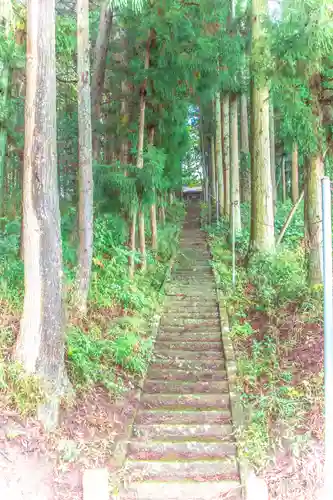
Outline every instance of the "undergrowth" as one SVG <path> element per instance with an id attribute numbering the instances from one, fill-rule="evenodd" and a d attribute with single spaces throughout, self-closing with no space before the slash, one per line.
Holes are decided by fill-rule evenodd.
<path id="1" fill-rule="evenodd" d="M 129 251 L 127 246 L 128 228 L 125 219 L 113 213 L 103 213 L 96 217 L 94 225 L 94 248 L 92 274 L 87 317 L 77 320 L 71 312 L 72 294 L 76 272 L 76 212 L 71 206 L 62 216 L 62 234 L 64 267 L 66 283 L 66 300 L 70 318 L 67 333 L 66 365 L 73 388 L 77 391 L 88 391 L 95 385 L 103 386 L 113 395 L 123 391 L 128 377 L 142 376 L 146 370 L 152 353 L 152 323 L 163 299 L 163 286 L 168 274 L 170 261 L 177 250 L 179 230 L 184 217 L 183 203 L 175 202 L 167 211 L 165 225 L 158 228 L 158 250 L 147 254 L 147 272 L 137 269 L 134 279 L 130 280 L 128 274 L 128 259 Z M 26 376 L 20 366 L 10 361 L 15 339 L 12 329 L 1 327 L 9 322 L 4 318 L 18 322 L 22 310 L 24 289 L 23 274 L 23 264 L 19 258 L 20 240 L 20 220 L 5 221 L 4 229 L 0 234 L 0 294 L 1 298 L 0 331 L 1 335 L 0 372 L 0 389 L 2 393 L 1 403 L 14 408 L 23 414 L 33 414 L 43 395 L 36 378 Z M 137 253 L 135 259 L 138 265 L 141 257 Z M 149 242 L 149 225 L 147 220 L 147 238 Z"/>
<path id="2" fill-rule="evenodd" d="M 322 431 L 320 423 L 323 405 L 323 375 L 319 360 L 315 366 L 310 365 L 303 351 L 311 353 L 322 337 L 322 295 L 320 290 L 309 290 L 306 283 L 305 257 L 302 242 L 304 236 L 303 231 L 302 209 L 300 208 L 275 255 L 262 255 L 251 259 L 248 266 L 244 267 L 245 258 L 248 248 L 249 231 L 246 227 L 237 238 L 237 278 L 235 288 L 232 284 L 231 254 L 228 242 L 228 223 L 223 220 L 209 228 L 215 270 L 227 305 L 238 368 L 238 384 L 246 418 L 246 425 L 237 431 L 241 454 L 258 470 L 264 468 L 283 449 L 289 449 L 295 454 L 302 453 L 313 439 L 320 438 Z M 280 230 L 291 207 L 287 204 L 278 206 L 276 217 L 276 233 Z M 243 225 L 248 224 L 249 211 L 247 206 L 242 206 Z M 317 349 L 321 356 L 321 347 Z"/>

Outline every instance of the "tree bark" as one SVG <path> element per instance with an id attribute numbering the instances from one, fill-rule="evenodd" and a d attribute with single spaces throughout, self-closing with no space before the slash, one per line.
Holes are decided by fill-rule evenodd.
<path id="1" fill-rule="evenodd" d="M 241 230 L 240 198 L 239 168 L 239 153 L 238 130 L 238 99 L 236 94 L 233 94 L 230 99 L 231 131 L 231 194 L 230 227 L 234 227 L 236 233 Z"/>
<path id="2" fill-rule="evenodd" d="M 248 122 L 248 115 L 247 98 L 246 94 L 241 94 L 240 105 L 240 110 L 241 124 L 240 128 L 241 134 L 241 170 L 240 174 L 241 182 L 240 180 L 241 198 L 241 202 L 250 202 L 251 198 L 251 179 L 249 151 L 249 145 Z"/>
<path id="3" fill-rule="evenodd" d="M 270 155 L 271 175 L 272 181 L 273 203 L 274 215 L 276 211 L 277 194 L 276 185 L 276 172 L 275 149 L 275 129 L 274 114 L 274 110 L 272 102 L 270 102 L 270 110 L 269 123 L 270 145 Z"/>
<path id="4" fill-rule="evenodd" d="M 285 203 L 287 198 L 286 178 L 286 173 L 285 164 L 286 162 L 285 155 L 283 155 L 281 165 L 281 174 L 282 192 L 282 199 L 283 203 Z"/>
<path id="5" fill-rule="evenodd" d="M 241 127 L 241 151 L 244 155 L 248 156 L 249 154 L 249 145 L 248 122 L 248 115 L 247 98 L 246 94 L 241 94 L 240 105 Z"/>
<path id="6" fill-rule="evenodd" d="M 223 172 L 222 149 L 222 140 L 221 142 L 222 135 L 221 112 L 221 107 L 220 92 L 217 92 L 215 102 L 215 106 L 216 114 L 215 112 L 216 126 L 216 135 L 215 139 L 216 151 L 216 167 L 218 182 L 218 194 L 219 210 L 220 216 L 222 216 L 224 207 L 224 202 L 223 179 Z"/>
<path id="7" fill-rule="evenodd" d="M 310 286 L 314 286 L 322 283 L 322 242 L 323 238 L 322 231 L 322 206 L 321 179 L 324 174 L 324 162 L 321 153 L 307 158 L 305 164 L 305 182 L 304 187 L 306 203 L 304 217 L 306 229 L 305 233 L 306 237 L 306 248 L 308 255 L 308 277 Z"/>
<path id="8" fill-rule="evenodd" d="M 292 200 L 295 204 L 297 200 L 299 195 L 299 191 L 298 160 L 298 146 L 295 142 L 293 145 L 292 158 Z"/>
<path id="9" fill-rule="evenodd" d="M 90 83 L 89 37 L 89 0 L 77 0 L 78 45 L 78 111 L 79 133 L 79 205 L 78 209 L 79 221 L 79 242 L 76 308 L 82 314 L 86 313 L 91 274 L 93 247 L 93 183 L 92 160 L 91 104 Z"/>
<path id="10" fill-rule="evenodd" d="M 211 155 L 211 170 L 212 188 L 212 196 L 215 201 L 216 199 L 216 175 L 215 156 L 215 144 L 214 135 L 211 136 L 211 141 L 210 145 L 211 149 L 210 151 Z"/>
<path id="11" fill-rule="evenodd" d="M 132 210 L 130 226 L 129 250 L 130 251 L 128 259 L 129 267 L 129 275 L 130 279 L 134 279 L 135 265 L 135 261 L 134 256 L 136 249 L 136 226 L 137 214 L 136 209 L 133 208 Z"/>
<path id="12" fill-rule="evenodd" d="M 224 185 L 224 214 L 229 218 L 230 210 L 230 110 L 230 101 L 229 94 L 224 94 L 222 101 L 222 121 L 223 125 L 222 129 L 223 133 L 222 137 L 223 137 L 222 147 L 223 153 L 223 163 Z"/>
<path id="13" fill-rule="evenodd" d="M 140 90 L 140 108 L 139 123 L 138 136 L 137 159 L 137 168 L 143 168 L 143 153 L 144 141 L 145 119 L 146 97 L 147 80 L 146 76 Z M 149 69 L 150 57 L 150 48 L 152 33 L 152 31 L 149 31 L 148 39 L 146 44 L 145 57 L 144 68 L 146 72 Z"/>
<path id="14" fill-rule="evenodd" d="M 262 78 L 262 61 L 259 57 L 262 51 L 267 50 L 264 38 L 265 32 L 263 26 L 264 19 L 267 12 L 267 0 L 253 0 L 252 5 L 252 80 L 251 84 L 252 98 L 252 111 L 251 115 L 252 121 L 252 136 L 251 173 L 252 192 L 251 201 L 251 220 L 250 251 L 265 252 L 273 252 L 275 248 L 273 204 L 272 184 L 270 162 L 269 119 L 269 90 L 265 78 Z M 263 58 L 270 56 L 264 53 Z"/>
<path id="15" fill-rule="evenodd" d="M 146 257 L 146 251 L 145 230 L 145 224 L 144 213 L 142 203 L 140 203 L 140 207 L 138 215 L 139 235 L 139 240 L 141 259 L 141 268 L 142 270 L 146 270 L 147 266 Z"/>
<path id="16" fill-rule="evenodd" d="M 153 194 L 154 200 L 150 207 L 150 211 L 151 233 L 152 237 L 151 235 L 152 241 L 151 239 L 152 248 L 155 252 L 157 250 L 158 242 L 157 224 L 156 211 L 156 190 L 154 187 Z M 149 145 L 152 146 L 154 145 L 155 129 L 154 125 L 149 128 L 148 141 Z"/>
<path id="17" fill-rule="evenodd" d="M 0 126 L 0 217 L 5 216 L 5 162 L 7 147 L 7 131 L 4 126 Z M 0 33 L 3 33 L 5 37 L 7 36 L 10 28 L 10 21 L 12 12 L 11 7 L 11 2 L 8 0 L 1 0 L 0 11 Z M 8 97 L 9 77 L 9 70 L 8 66 L 4 65 L 0 70 L 0 107 L 3 111 L 6 109 Z"/>
<path id="18" fill-rule="evenodd" d="M 56 115 L 55 22 L 55 0 L 27 0 L 27 65 L 26 78 L 25 147 L 23 200 L 24 206 L 24 279 L 25 289 L 23 313 L 20 331 L 16 346 L 15 356 L 28 373 L 37 374 L 45 383 L 47 401 L 37 409 L 39 417 L 48 429 L 54 428 L 58 423 L 59 403 L 65 379 L 64 356 L 64 310 L 62 296 L 62 261 L 59 198 L 57 180 Z"/>
<path id="19" fill-rule="evenodd" d="M 113 14 L 110 1 L 106 0 L 102 3 L 99 26 L 95 50 L 95 54 L 92 75 L 91 102 L 94 122 L 94 128 L 92 144 L 93 144 L 93 157 L 96 161 L 99 157 L 100 149 L 100 144 L 99 133 L 96 126 L 100 119 L 100 106 L 104 85 L 107 54 L 110 35 L 112 26 Z"/>

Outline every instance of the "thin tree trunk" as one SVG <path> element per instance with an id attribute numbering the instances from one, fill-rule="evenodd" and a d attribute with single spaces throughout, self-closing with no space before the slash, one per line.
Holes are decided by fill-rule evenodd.
<path id="1" fill-rule="evenodd" d="M 241 170 L 240 175 L 241 179 L 240 183 L 241 193 L 241 202 L 250 202 L 251 198 L 251 175 L 249 157 L 249 145 L 248 122 L 248 115 L 247 98 L 246 94 L 241 94 L 240 105 L 241 127 L 240 125 L 241 135 Z"/>
<path id="2" fill-rule="evenodd" d="M 252 63 L 254 71 L 252 79 L 252 111 L 251 115 L 252 123 L 252 134 L 251 175 L 252 190 L 251 203 L 251 224 L 250 247 L 250 251 L 267 252 L 273 252 L 275 248 L 273 204 L 272 182 L 270 164 L 269 119 L 269 92 L 268 88 L 262 86 L 262 80 L 259 75 L 262 70 L 262 60 L 258 61 L 256 56 L 259 44 L 260 50 L 264 42 L 264 31 L 263 24 L 267 11 L 267 0 L 252 0 L 252 52 L 253 56 Z"/>
<path id="3" fill-rule="evenodd" d="M 299 190 L 298 161 L 298 146 L 295 142 L 293 146 L 292 157 L 292 200 L 294 204 L 298 198 L 299 194 Z"/>
<path id="4" fill-rule="evenodd" d="M 101 9 L 99 26 L 95 50 L 95 55 L 92 74 L 91 103 L 93 114 L 93 118 L 95 122 L 94 126 L 93 141 L 93 156 L 96 161 L 99 157 L 100 149 L 100 142 L 99 133 L 96 129 L 96 125 L 100 119 L 100 106 L 103 90 L 105 77 L 106 63 L 109 41 L 112 26 L 113 14 L 110 1 L 108 0 L 104 0 Z"/>
<path id="5" fill-rule="evenodd" d="M 3 217 L 5 213 L 5 163 L 7 147 L 7 131 L 4 126 L 0 126 L 0 217 Z M 5 110 L 7 105 L 9 82 L 9 69 L 7 65 L 3 65 L 0 69 L 0 109 Z M 12 14 L 11 7 L 11 2 L 8 0 L 1 0 L 0 11 L 0 32 L 6 37 L 9 31 L 11 14 Z"/>
<path id="6" fill-rule="evenodd" d="M 224 185 L 224 214 L 229 218 L 230 210 L 230 103 L 229 94 L 224 94 L 222 101 L 222 105 L 223 141 L 222 145 L 223 153 L 223 163 Z"/>
<path id="7" fill-rule="evenodd" d="M 216 176 L 215 157 L 215 144 L 214 135 L 212 135 L 211 138 L 211 152 L 210 150 L 211 156 L 211 169 L 212 189 L 212 196 L 215 201 L 216 199 Z"/>
<path id="8" fill-rule="evenodd" d="M 150 207 L 150 217 L 151 223 L 152 243 L 152 249 L 156 251 L 158 243 L 157 242 L 157 227 L 156 208 L 156 202 L 154 202 Z"/>
<path id="9" fill-rule="evenodd" d="M 130 226 L 129 250 L 130 251 L 128 259 L 129 267 L 129 275 L 130 279 L 134 279 L 135 265 L 135 261 L 134 257 L 136 249 L 136 226 L 137 214 L 136 209 L 133 208 L 132 210 Z"/>
<path id="10" fill-rule="evenodd" d="M 84 314 L 87 309 L 87 302 L 89 290 L 91 274 L 93 247 L 93 184 L 92 161 L 91 105 L 90 82 L 89 39 L 89 0 L 77 0 L 78 46 L 78 110 L 79 132 L 79 205 L 78 209 L 79 219 L 79 240 L 78 263 L 76 307 L 80 313 Z"/>
<path id="11" fill-rule="evenodd" d="M 218 182 L 218 190 L 219 208 L 219 212 L 221 216 L 223 214 L 224 204 L 223 179 L 223 171 L 222 148 L 222 140 L 221 142 L 222 135 L 221 112 L 221 107 L 220 92 L 217 92 L 215 102 L 215 106 L 216 114 L 215 112 L 216 126 L 216 138 L 215 136 L 216 144 L 216 166 Z"/>
<path id="12" fill-rule="evenodd" d="M 273 203 L 274 215 L 276 211 L 277 194 L 276 183 L 276 172 L 275 149 L 275 132 L 274 111 L 272 103 L 270 101 L 270 112 L 269 123 L 270 145 L 270 157 L 271 173 L 272 181 Z"/>
<path id="13" fill-rule="evenodd" d="M 147 77 L 145 77 L 143 84 L 140 89 L 140 108 L 139 123 L 138 136 L 137 159 L 137 168 L 143 168 L 143 153 L 144 141 L 145 119 L 146 97 Z M 144 68 L 146 72 L 149 69 L 150 57 L 150 48 L 152 32 L 150 30 L 148 38 L 146 45 Z"/>
<path id="14" fill-rule="evenodd" d="M 304 217 L 306 229 L 305 233 L 306 237 L 306 247 L 308 255 L 308 277 L 310 286 L 314 286 L 322 283 L 322 241 L 323 237 L 322 232 L 322 208 L 321 179 L 324 174 L 324 164 L 322 154 L 317 154 L 306 159 L 305 166 L 305 182 L 304 186 L 306 203 L 305 204 L 305 212 Z"/>
<path id="15" fill-rule="evenodd" d="M 153 202 L 150 206 L 150 217 L 151 227 L 152 249 L 156 251 L 157 250 L 158 242 L 157 224 L 156 211 L 156 190 L 154 187 L 153 194 L 154 199 Z M 148 141 L 149 145 L 152 146 L 154 145 L 155 132 L 155 128 L 156 127 L 152 126 L 149 128 Z"/>
<path id="16" fill-rule="evenodd" d="M 138 215 L 139 235 L 139 240 L 141 259 L 141 269 L 146 270 L 147 266 L 146 257 L 146 251 L 145 230 L 145 224 L 144 213 L 142 203 L 140 203 L 140 207 Z"/>
<path id="17" fill-rule="evenodd" d="M 121 114 L 122 134 L 122 139 L 120 155 L 120 162 L 124 165 L 128 165 L 128 153 L 129 147 L 128 143 L 127 130 L 129 120 L 128 105 L 128 89 L 126 81 L 122 81 L 121 86 L 122 94 L 121 107 L 120 116 Z"/>
<path id="18" fill-rule="evenodd" d="M 236 233 L 241 230 L 240 198 L 239 168 L 239 153 L 238 130 L 238 99 L 236 94 L 233 94 L 230 99 L 231 135 L 231 199 L 230 199 L 232 207 L 230 214 L 230 227 L 234 228 Z"/>
<path id="19" fill-rule="evenodd" d="M 27 372 L 37 374 L 46 384 L 47 401 L 38 408 L 39 417 L 48 429 L 54 428 L 58 422 L 60 397 L 64 388 L 65 375 L 64 356 L 64 310 L 62 296 L 62 261 L 59 198 L 57 180 L 56 115 L 55 20 L 55 0 L 27 0 L 27 79 L 25 122 L 25 155 L 23 192 L 24 214 L 24 279 L 25 289 L 23 314 L 19 336 L 17 340 L 15 356 Z"/>
<path id="20" fill-rule="evenodd" d="M 249 145 L 248 122 L 248 111 L 247 98 L 246 94 L 241 94 L 240 102 L 241 130 L 241 153 L 242 153 L 247 156 L 249 155 Z"/>
<path id="21" fill-rule="evenodd" d="M 281 173 L 282 191 L 282 199 L 283 203 L 285 203 L 287 198 L 286 178 L 285 160 L 285 157 L 283 154 L 281 165 Z"/>
<path id="22" fill-rule="evenodd" d="M 159 210 L 159 221 L 162 226 L 166 225 L 165 224 L 165 209 L 162 196 L 160 197 Z"/>

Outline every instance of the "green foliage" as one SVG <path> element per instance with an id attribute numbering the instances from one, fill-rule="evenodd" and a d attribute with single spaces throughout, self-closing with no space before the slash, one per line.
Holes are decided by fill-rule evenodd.
<path id="1" fill-rule="evenodd" d="M 100 384 L 113 392 L 118 390 L 118 385 L 115 380 L 114 370 L 112 368 L 112 364 L 114 360 L 111 341 L 107 339 L 95 338 L 83 332 L 78 328 L 72 327 L 68 333 L 67 340 L 67 364 L 70 377 L 76 389 L 86 389 L 96 384 Z"/>
<path id="2" fill-rule="evenodd" d="M 19 309 L 21 306 L 23 295 L 23 289 L 22 285 L 23 281 L 23 272 L 24 274 L 23 264 L 18 258 L 20 242 L 20 220 L 14 220 L 6 222 L 3 233 L 0 232 L 0 295 L 1 299 L 6 301 L 15 309 Z"/>
<path id="3" fill-rule="evenodd" d="M 141 339 L 135 332 L 131 332 L 129 333 L 125 333 L 114 340 L 112 344 L 112 348 L 115 362 L 131 372 L 136 373 L 141 375 L 145 373 L 152 353 L 152 339 L 145 340 Z"/>
<path id="4" fill-rule="evenodd" d="M 297 209 L 289 226 L 286 232 L 282 241 L 282 245 L 290 249 L 297 248 L 300 244 L 304 237 L 304 203 L 302 202 Z M 275 230 L 277 235 L 279 234 L 293 206 L 291 200 L 287 200 L 284 204 L 280 202 L 277 203 L 277 207 L 275 219 Z"/>
<path id="5" fill-rule="evenodd" d="M 293 251 L 282 249 L 276 255 L 258 256 L 254 256 L 248 269 L 248 276 L 251 282 L 255 287 L 259 303 L 268 308 L 273 307 L 277 307 L 292 301 L 297 301 L 307 293 L 304 253 L 301 250 Z"/>
<path id="6" fill-rule="evenodd" d="M 9 360 L 10 353 L 15 341 L 12 331 L 9 329 L 0 327 L 0 389 L 2 396 L 1 404 L 18 411 L 22 416 L 30 416 L 35 414 L 38 404 L 44 400 L 44 393 L 41 387 L 40 382 L 36 377 L 27 375 L 19 364 Z"/>

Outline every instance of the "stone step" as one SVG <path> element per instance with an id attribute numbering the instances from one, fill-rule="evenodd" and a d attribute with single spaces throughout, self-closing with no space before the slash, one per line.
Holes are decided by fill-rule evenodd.
<path id="1" fill-rule="evenodd" d="M 198 309 L 193 310 L 188 310 L 184 309 L 180 311 L 170 311 L 165 312 L 165 315 L 163 319 L 168 319 L 172 317 L 183 319 L 190 319 L 209 320 L 213 321 L 217 318 L 219 318 L 219 313 L 216 306 L 215 308 L 211 308 L 206 310 L 207 311 L 202 311 Z"/>
<path id="2" fill-rule="evenodd" d="M 208 339 L 205 342 L 204 340 L 191 342 L 187 340 L 185 342 L 182 337 L 183 336 L 179 336 L 178 340 L 169 341 L 161 340 L 159 337 L 155 343 L 155 348 L 164 350 L 167 349 L 173 350 L 192 351 L 213 351 L 222 352 L 222 347 L 221 342 L 217 341 L 218 342 L 213 342 Z"/>
<path id="3" fill-rule="evenodd" d="M 198 394 L 203 393 L 215 393 L 219 392 L 223 393 L 227 393 L 229 388 L 227 381 L 211 381 L 189 382 L 175 381 L 147 380 L 144 384 L 143 390 L 147 393 L 165 393 L 172 394 L 170 393 L 183 394 L 190 394 L 194 393 Z"/>
<path id="4" fill-rule="evenodd" d="M 215 286 L 211 285 L 207 286 L 197 284 L 196 286 L 187 285 L 180 283 L 171 282 L 172 284 L 168 283 L 166 288 L 167 296 L 174 296 L 178 297 L 180 296 L 184 297 L 193 296 L 197 296 L 201 297 L 202 295 L 207 294 L 207 296 L 212 298 L 216 294 L 216 290 Z"/>
<path id="5" fill-rule="evenodd" d="M 180 301 L 177 303 L 167 304 L 167 309 L 164 310 L 164 315 L 163 320 L 167 317 L 177 317 L 178 315 L 186 317 L 186 316 L 191 317 L 192 313 L 195 315 L 201 314 L 205 318 L 206 315 L 213 315 L 209 318 L 207 318 L 208 322 L 212 321 L 215 322 L 219 317 L 219 308 L 217 302 L 215 301 L 208 305 L 203 307 L 200 306 L 203 304 L 194 304 L 190 302 L 186 303 Z"/>
<path id="6" fill-rule="evenodd" d="M 210 360 L 218 360 L 222 359 L 222 351 L 213 351 L 199 352 L 176 350 L 170 351 L 165 349 L 157 348 L 154 353 L 155 357 L 155 361 L 162 357 L 166 359 L 171 359 L 196 360 L 206 360 L 207 358 Z"/>
<path id="7" fill-rule="evenodd" d="M 241 487 L 239 481 L 221 481 L 213 480 L 208 482 L 195 482 L 191 481 L 171 482 L 160 482 L 156 481 L 133 483 L 130 489 L 121 495 L 121 500 L 211 500 L 242 500 Z"/>
<path id="8" fill-rule="evenodd" d="M 148 425 L 149 424 L 198 424 L 231 424 L 231 414 L 229 409 L 224 409 L 205 411 L 180 411 L 160 410 L 139 410 L 135 420 L 136 424 Z"/>
<path id="9" fill-rule="evenodd" d="M 206 360 L 194 360 L 174 358 L 164 358 L 156 358 L 154 362 L 150 366 L 150 368 L 155 370 L 158 369 L 173 368 L 195 372 L 200 372 L 204 370 L 225 370 L 225 363 L 223 358 L 214 360 L 204 359 Z"/>
<path id="10" fill-rule="evenodd" d="M 230 399 L 228 394 L 192 394 L 188 395 L 178 394 L 151 394 L 143 393 L 141 397 L 141 407 L 145 409 L 154 409 L 158 408 L 160 409 L 164 408 L 180 410 L 185 409 L 193 410 L 224 409 L 229 408 Z"/>
<path id="11" fill-rule="evenodd" d="M 128 460 L 126 464 L 126 472 L 131 481 L 144 481 L 155 480 L 164 481 L 193 480 L 199 482 L 228 479 L 237 480 L 239 476 L 236 462 L 234 458 L 223 459 L 211 461 L 170 462 L 135 460 Z"/>
<path id="12" fill-rule="evenodd" d="M 129 459 L 144 460 L 165 460 L 172 461 L 183 460 L 218 459 L 225 458 L 228 456 L 235 457 L 236 453 L 236 446 L 234 443 L 214 442 L 207 443 L 199 441 L 173 442 L 152 442 L 133 441 L 129 444 L 128 453 Z"/>
<path id="13" fill-rule="evenodd" d="M 150 368 L 147 375 L 148 378 L 154 380 L 154 379 L 165 380 L 176 380 L 193 381 L 191 382 L 200 381 L 213 381 L 226 380 L 227 376 L 226 372 L 222 370 L 218 371 L 214 369 L 212 370 L 207 369 L 194 372 L 190 370 L 172 369 L 167 368 L 161 369 L 154 369 Z"/>
<path id="14" fill-rule="evenodd" d="M 189 306 L 187 305 L 198 306 L 202 305 L 209 306 L 213 304 L 217 305 L 217 300 L 216 296 L 214 297 L 206 297 L 205 300 L 200 299 L 202 298 L 187 299 L 184 295 L 180 294 L 178 295 L 170 295 L 170 297 L 167 297 L 165 303 L 167 305 L 180 305 L 184 307 L 185 307 Z"/>
<path id="15" fill-rule="evenodd" d="M 211 326 L 220 327 L 220 321 L 218 317 L 202 318 L 192 318 L 189 316 L 185 317 L 181 317 L 177 315 L 172 318 L 170 314 L 161 320 L 161 326 L 167 326 L 165 325 L 176 326 L 191 325 L 192 327 L 197 325 L 201 327 L 204 326 L 210 327 Z"/>
<path id="16" fill-rule="evenodd" d="M 200 300 L 205 301 L 206 299 L 211 300 L 215 299 L 216 301 L 216 294 L 215 290 L 208 291 L 204 291 L 188 290 L 187 292 L 179 293 L 172 291 L 166 290 L 166 296 L 169 297 L 176 298 L 174 297 L 180 298 L 178 297 L 183 298 L 183 299 L 192 301 L 193 300 Z"/>
<path id="17" fill-rule="evenodd" d="M 233 442 L 233 429 L 231 424 L 159 424 L 142 425 L 135 423 L 133 429 L 133 436 L 138 440 L 146 441 L 150 440 L 165 441 L 195 441 L 199 440 L 202 442 L 207 441 L 207 442 L 220 440 Z"/>
<path id="18" fill-rule="evenodd" d="M 220 342 L 221 336 L 220 331 L 214 332 L 194 332 L 196 331 L 190 332 L 183 331 L 181 332 L 160 332 L 159 337 L 158 335 L 157 341 L 161 341 L 165 342 L 166 341 L 171 342 L 175 341 L 184 342 Z"/>
<path id="19" fill-rule="evenodd" d="M 172 325 L 174 324 L 166 325 L 161 325 L 160 330 L 161 332 L 168 333 L 212 333 L 218 332 L 219 334 L 221 330 L 220 325 L 220 321 L 207 321 L 199 323 L 193 323 L 182 325 Z"/>

